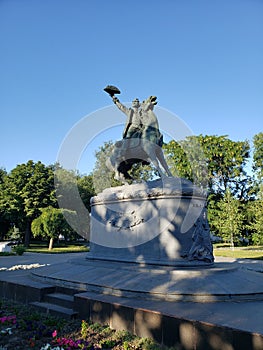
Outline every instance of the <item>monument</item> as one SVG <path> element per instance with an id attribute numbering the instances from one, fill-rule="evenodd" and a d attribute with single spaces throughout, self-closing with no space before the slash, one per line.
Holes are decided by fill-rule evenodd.
<path id="1" fill-rule="evenodd" d="M 109 169 L 115 172 L 115 178 L 122 181 L 124 185 L 107 189 L 91 199 L 91 229 L 89 258 L 107 260 L 133 262 L 163 265 L 185 266 L 202 265 L 211 265 L 214 260 L 209 227 L 206 212 L 206 194 L 202 189 L 185 179 L 173 177 L 166 162 L 162 149 L 163 137 L 159 129 L 158 119 L 154 112 L 154 107 L 157 103 L 157 99 L 154 95 L 141 102 L 136 98 L 132 103 L 132 107 L 128 108 L 119 101 L 115 94 L 119 94 L 120 90 L 114 86 L 108 86 L 104 89 L 111 96 L 114 103 L 127 117 L 122 140 L 116 142 L 113 152 L 106 164 Z M 132 180 L 129 171 L 134 163 L 152 164 L 161 178 L 152 181 L 128 184 L 127 180 Z"/>
<path id="2" fill-rule="evenodd" d="M 127 117 L 122 139 L 116 143 L 112 153 L 107 161 L 107 166 L 123 184 L 119 186 L 106 189 L 91 199 L 91 221 L 90 252 L 86 254 L 86 258 L 78 257 L 56 264 L 36 269 L 31 273 L 33 280 L 53 288 L 55 292 L 52 300 L 56 300 L 61 292 L 73 295 L 73 309 L 79 313 L 79 317 L 106 324 L 115 329 L 126 329 L 140 336 L 153 338 L 166 346 L 176 346 L 186 349 L 262 349 L 263 340 L 261 323 L 256 323 L 251 328 L 251 319 L 260 319 L 262 312 L 263 289 L 262 266 L 257 270 L 248 268 L 235 261 L 226 262 L 214 260 L 206 209 L 206 194 L 202 188 L 185 179 L 173 177 L 166 163 L 162 149 L 163 140 L 156 115 L 153 110 L 158 98 L 151 96 L 141 103 L 137 98 L 133 101 L 131 109 L 124 106 L 115 95 L 120 93 L 119 89 L 113 86 L 107 86 L 104 90 L 109 93 L 115 104 Z M 134 163 L 153 164 L 159 176 L 156 180 L 144 182 L 133 181 L 130 171 Z M 51 306 L 41 300 L 38 304 L 51 310 Z M 59 300 L 58 305 L 69 299 L 68 295 Z"/>

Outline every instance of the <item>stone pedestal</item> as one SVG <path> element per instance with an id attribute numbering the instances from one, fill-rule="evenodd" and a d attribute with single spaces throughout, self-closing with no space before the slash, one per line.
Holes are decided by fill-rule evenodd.
<path id="1" fill-rule="evenodd" d="M 213 263 L 213 255 L 209 229 L 205 213 L 206 197 L 204 192 L 187 180 L 179 178 L 168 178 L 144 183 L 120 186 L 104 190 L 101 194 L 92 198 L 90 248 L 89 259 L 96 259 L 144 263 L 149 264 L 185 266 L 198 265 L 205 265 Z"/>

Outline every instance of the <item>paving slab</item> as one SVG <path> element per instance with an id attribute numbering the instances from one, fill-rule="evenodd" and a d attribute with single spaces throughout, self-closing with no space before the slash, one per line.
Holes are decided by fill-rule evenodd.
<path id="1" fill-rule="evenodd" d="M 6 256 L 1 256 L 0 259 L 0 272 L 4 271 L 6 269 L 12 268 L 12 267 L 20 265 L 28 266 L 34 264 L 39 264 L 52 265 L 58 263 L 62 263 L 76 257 L 82 258 L 84 259 L 87 254 L 88 253 L 82 252 L 84 253 L 77 253 L 55 254 L 49 254 L 37 253 L 25 252 L 24 254 L 20 256 L 16 255 Z"/>
<path id="2" fill-rule="evenodd" d="M 239 264 L 235 261 L 218 261 L 211 267 L 193 267 L 185 268 L 181 267 L 146 265 L 133 263 L 129 263 L 98 260 L 92 260 L 80 258 L 73 258 L 66 262 L 55 264 L 51 266 L 42 267 L 33 270 L 32 277 L 38 280 L 43 281 L 57 285 L 66 285 L 72 288 L 82 290 L 99 292 L 103 294 L 120 295 L 124 297 L 133 297 L 154 300 L 177 301 L 205 302 L 228 301 L 238 301 L 263 300 L 263 281 L 262 274 L 251 269 L 247 269 Z"/>

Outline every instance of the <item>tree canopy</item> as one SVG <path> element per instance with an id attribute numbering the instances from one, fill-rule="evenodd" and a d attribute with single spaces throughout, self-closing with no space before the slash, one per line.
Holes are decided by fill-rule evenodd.
<path id="1" fill-rule="evenodd" d="M 60 235 L 66 236 L 72 232 L 72 228 L 67 222 L 63 214 L 63 211 L 67 211 L 68 215 L 72 215 L 76 221 L 76 212 L 67 210 L 65 209 L 63 210 L 49 206 L 49 207 L 45 208 L 41 210 L 41 215 L 32 221 L 31 227 L 34 237 L 40 236 L 44 238 L 50 238 L 49 247 L 50 251 L 53 247 L 54 239 L 58 239 Z"/>
<path id="2" fill-rule="evenodd" d="M 214 211 L 213 215 L 210 219 L 211 225 L 216 229 L 219 234 L 226 242 L 230 242 L 231 247 L 234 247 L 234 243 L 238 241 L 238 240 L 242 235 L 244 224 L 244 215 L 242 205 L 239 200 L 235 198 L 231 193 L 230 189 L 226 189 L 226 191 L 223 198 L 217 202 L 217 211 Z"/>
<path id="3" fill-rule="evenodd" d="M 200 135 L 198 136 L 191 136 L 182 141 L 171 141 L 164 146 L 165 153 L 167 157 L 169 165 L 174 175 L 184 177 L 198 184 L 202 184 L 208 187 L 210 193 L 215 193 L 222 197 L 226 190 L 229 187 L 234 195 L 243 194 L 244 190 L 243 188 L 242 179 L 247 176 L 245 169 L 249 156 L 249 143 L 246 141 L 233 141 L 225 136 L 207 136 Z"/>
<path id="4" fill-rule="evenodd" d="M 25 164 L 17 165 L 8 175 L 4 176 L 4 180 L 2 184 L 2 189 L 0 195 L 0 205 L 1 209 L 4 213 L 5 218 L 14 223 L 25 233 L 25 245 L 29 244 L 30 240 L 31 224 L 32 220 L 40 215 L 40 209 L 51 205 L 56 206 L 56 201 L 54 185 L 54 176 L 52 166 L 46 166 L 42 163 L 40 161 L 35 163 L 31 160 Z"/>

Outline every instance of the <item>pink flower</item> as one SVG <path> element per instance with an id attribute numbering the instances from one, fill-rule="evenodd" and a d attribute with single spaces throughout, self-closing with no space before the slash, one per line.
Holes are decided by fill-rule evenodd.
<path id="1" fill-rule="evenodd" d="M 57 330 L 54 330 L 53 334 L 52 332 L 52 336 L 53 338 L 57 336 Z"/>
<path id="2" fill-rule="evenodd" d="M 1 317 L 0 319 L 1 323 L 4 323 L 7 319 L 7 317 Z"/>
<path id="3" fill-rule="evenodd" d="M 5 316 L 0 318 L 0 322 L 3 323 L 8 322 L 12 322 L 14 325 L 16 322 L 16 315 L 11 315 L 13 316 Z"/>

